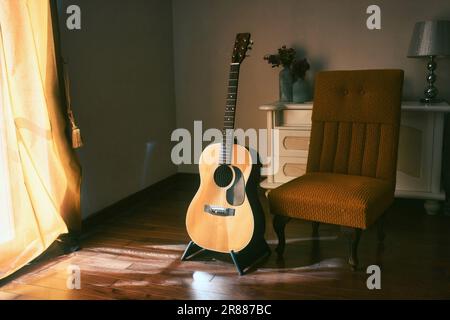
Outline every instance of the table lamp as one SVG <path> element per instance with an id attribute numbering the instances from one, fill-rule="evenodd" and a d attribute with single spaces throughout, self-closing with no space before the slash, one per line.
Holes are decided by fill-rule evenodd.
<path id="1" fill-rule="evenodd" d="M 428 57 L 427 69 L 428 69 L 427 81 L 428 85 L 424 91 L 425 97 L 420 100 L 423 103 L 429 104 L 442 102 L 442 99 L 437 98 L 438 90 L 434 85 L 436 79 L 435 70 L 437 65 L 436 62 L 436 57 L 443 57 L 450 56 L 450 21 L 440 20 L 436 20 L 434 21 L 427 21 L 417 22 L 415 25 L 408 52 L 408 57 L 415 58 Z"/>

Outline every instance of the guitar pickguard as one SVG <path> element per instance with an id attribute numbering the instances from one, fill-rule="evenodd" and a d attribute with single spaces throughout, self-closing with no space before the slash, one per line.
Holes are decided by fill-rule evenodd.
<path id="1" fill-rule="evenodd" d="M 245 181 L 242 173 L 240 169 L 234 166 L 232 166 L 233 172 L 234 170 L 235 176 L 234 181 L 230 188 L 226 190 L 226 197 L 227 201 L 230 205 L 237 206 L 241 205 L 244 202 L 245 198 Z"/>

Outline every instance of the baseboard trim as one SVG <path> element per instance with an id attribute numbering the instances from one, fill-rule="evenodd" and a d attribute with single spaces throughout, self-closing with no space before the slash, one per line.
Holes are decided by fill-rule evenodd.
<path id="1" fill-rule="evenodd" d="M 101 210 L 94 213 L 85 219 L 83 221 L 81 235 L 84 235 L 89 232 L 92 228 L 113 217 L 118 216 L 126 212 L 134 206 L 151 197 L 157 197 L 163 194 L 185 176 L 191 176 L 199 174 L 180 173 L 176 173 L 146 188 L 128 196 L 125 198 Z"/>

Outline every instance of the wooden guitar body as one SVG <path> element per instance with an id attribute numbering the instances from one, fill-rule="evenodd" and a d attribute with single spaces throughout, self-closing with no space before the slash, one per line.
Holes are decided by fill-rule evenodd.
<path id="1" fill-rule="evenodd" d="M 181 260 L 187 260 L 205 249 L 211 251 L 222 253 L 229 253 L 239 273 L 244 275 L 244 270 L 252 265 L 257 261 L 270 254 L 270 250 L 264 238 L 265 224 L 264 215 L 258 197 L 257 189 L 260 175 L 260 167 L 257 154 L 252 155 L 245 147 L 234 144 L 234 125 L 240 66 L 246 56 L 246 52 L 251 49 L 252 43 L 249 33 L 240 33 L 236 35 L 230 68 L 222 134 L 223 138 L 221 143 L 209 145 L 202 153 L 199 162 L 199 168 L 201 181 L 200 186 L 187 211 L 186 222 L 187 231 L 192 240 L 187 247 Z"/>
<path id="2" fill-rule="evenodd" d="M 253 161 L 249 151 L 242 146 L 234 144 L 232 148 L 232 161 L 226 165 L 228 169 L 221 168 L 219 161 L 221 149 L 221 144 L 213 144 L 204 149 L 199 161 L 199 168 L 201 181 L 200 186 L 187 211 L 186 223 L 187 231 L 191 238 L 198 246 L 210 250 L 225 253 L 241 251 L 249 244 L 255 234 L 261 230 L 260 220 L 264 219 L 257 196 L 255 177 L 259 171 L 256 167 L 259 165 Z M 215 208 L 220 208 L 231 212 L 210 212 Z M 225 181 L 219 181 L 222 169 L 229 172 L 222 173 Z"/>

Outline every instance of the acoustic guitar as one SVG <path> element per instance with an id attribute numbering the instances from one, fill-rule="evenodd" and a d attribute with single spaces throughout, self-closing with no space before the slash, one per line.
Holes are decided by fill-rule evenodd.
<path id="1" fill-rule="evenodd" d="M 212 144 L 205 148 L 199 160 L 200 186 L 187 211 L 186 222 L 187 231 L 192 241 L 185 253 L 184 258 L 191 253 L 192 245 L 215 252 L 230 253 L 239 272 L 243 274 L 243 265 L 247 265 L 257 257 L 268 253 L 269 249 L 264 239 L 264 215 L 258 198 L 257 187 L 259 182 L 260 166 L 257 159 L 253 159 L 249 150 L 242 146 L 234 143 L 234 130 L 240 67 L 246 56 L 247 50 L 251 49 L 252 43 L 249 33 L 241 33 L 236 36 L 230 67 L 228 85 L 228 91 L 225 108 L 222 143 Z"/>

